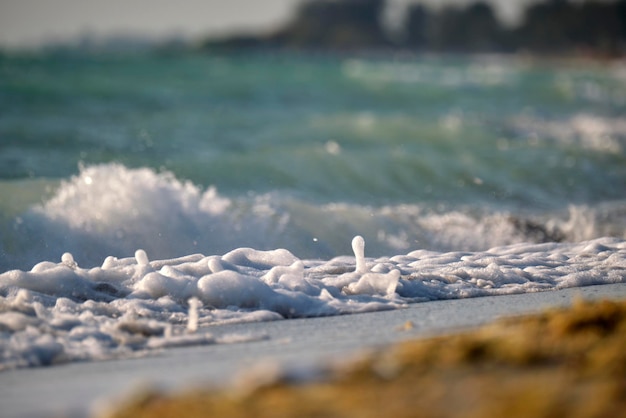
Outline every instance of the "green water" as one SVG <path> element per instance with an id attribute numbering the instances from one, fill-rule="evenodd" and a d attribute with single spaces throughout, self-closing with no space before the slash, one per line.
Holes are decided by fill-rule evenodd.
<path id="1" fill-rule="evenodd" d="M 213 185 L 228 194 L 282 190 L 325 201 L 352 200 L 363 202 L 508 200 L 512 202 L 548 205 L 567 199 L 578 202 L 623 198 L 626 173 L 624 153 L 626 85 L 623 68 L 531 66 L 511 59 L 468 59 L 433 57 L 409 60 L 324 57 L 289 54 L 192 55 L 170 56 L 146 53 L 134 55 L 65 54 L 4 57 L 0 62 L 0 178 L 11 179 L 34 177 L 63 178 L 77 172 L 78 163 L 91 164 L 117 160 L 130 167 L 144 166 L 173 171 L 178 176 L 204 186 Z M 582 117 L 600 125 L 599 132 L 585 132 L 585 126 L 567 132 L 573 119 Z M 602 142 L 618 144 L 612 150 Z"/>
<path id="2" fill-rule="evenodd" d="M 475 228 L 509 219 L 530 219 L 545 229 L 557 228 L 570 240 L 623 234 L 626 193 L 626 70 L 623 64 L 531 62 L 517 57 L 464 57 L 442 56 L 404 57 L 358 57 L 287 53 L 221 54 L 97 54 L 68 52 L 0 55 L 0 209 L 5 259 L 12 260 L 34 239 L 46 248 L 57 245 L 44 236 L 76 237 L 67 229 L 82 213 L 69 197 L 71 179 L 82 168 L 115 162 L 129 170 L 146 167 L 156 173 L 167 172 L 203 191 L 212 185 L 238 209 L 233 212 L 247 225 L 244 240 L 232 231 L 228 246 L 207 246 L 216 252 L 244 244 L 272 247 L 279 245 L 299 247 L 306 256 L 319 254 L 305 245 L 314 236 L 322 244 L 324 232 L 330 237 L 324 255 L 333 254 L 348 233 L 370 230 L 382 253 L 394 250 L 392 235 L 406 248 L 413 243 L 447 249 L 474 248 L 532 238 Z M 111 170 L 111 191 L 101 192 L 99 207 L 132 187 L 151 189 L 153 183 L 123 184 L 130 175 Z M 255 227 L 260 212 L 268 210 L 287 220 L 263 236 Z M 102 232 L 116 222 L 106 214 L 82 222 Z M 432 215 L 448 217 L 427 233 L 415 226 Z M 133 236 L 128 251 L 150 239 L 136 231 L 124 230 L 125 237 Z M 179 211 L 178 203 L 163 208 L 155 223 L 167 223 L 165 213 Z M 44 205 L 36 220 L 30 218 L 37 204 Z M 457 215 L 471 217 L 474 223 L 455 221 Z M 112 241 L 103 248 L 106 256 L 117 244 Z M 158 232 L 156 226 L 146 226 L 150 236 Z M 179 241 L 195 240 L 185 231 Z M 573 220 L 572 212 L 588 214 Z M 48 257 L 38 249 L 34 257 Z M 507 239 L 493 241 L 491 235 Z"/>

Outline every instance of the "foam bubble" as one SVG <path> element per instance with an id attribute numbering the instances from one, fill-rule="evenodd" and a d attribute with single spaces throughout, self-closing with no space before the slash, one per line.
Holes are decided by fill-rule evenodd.
<path id="1" fill-rule="evenodd" d="M 367 271 L 367 267 L 365 263 L 365 258 L 364 253 L 365 247 L 365 243 L 364 239 L 360 236 L 356 236 L 352 241 L 352 248 L 355 255 L 356 263 L 356 273 L 363 273 Z"/>
<path id="2" fill-rule="evenodd" d="M 198 310 L 201 306 L 200 301 L 195 297 L 191 297 L 188 302 L 189 306 L 188 316 L 187 331 L 192 332 L 196 332 L 198 327 Z"/>
<path id="3" fill-rule="evenodd" d="M 142 266 L 146 266 L 149 264 L 149 260 L 147 255 L 145 251 L 141 249 L 138 249 L 135 253 L 135 259 L 137 260 L 137 264 Z"/>
<path id="4" fill-rule="evenodd" d="M 14 270 L 0 274 L 0 368 L 36 366 L 79 360 L 94 360 L 148 354 L 154 350 L 184 345 L 229 343 L 262 336 L 223 336 L 215 339 L 205 327 L 226 323 L 273 320 L 286 318 L 344 314 L 397 308 L 420 301 L 531 292 L 578 286 L 626 282 L 626 240 L 604 238 L 573 244 L 564 243 L 522 244 L 494 247 L 486 251 L 441 252 L 418 250 L 390 257 L 366 258 L 364 238 L 357 236 L 352 240 L 354 256 L 337 257 L 327 260 L 300 260 L 284 248 L 268 251 L 240 248 L 221 256 L 194 254 L 177 258 L 150 261 L 144 251 L 138 249 L 133 257 L 119 259 L 107 257 L 102 267 L 84 269 L 67 253 L 60 262 L 41 262 L 28 271 Z"/>

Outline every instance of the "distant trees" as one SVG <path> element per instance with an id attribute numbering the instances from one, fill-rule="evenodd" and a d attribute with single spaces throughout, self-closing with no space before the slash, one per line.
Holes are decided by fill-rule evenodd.
<path id="1" fill-rule="evenodd" d="M 595 2 L 571 3 L 565 0 L 553 0 L 548 2 L 535 4 L 529 7 L 526 11 L 523 24 L 514 31 L 516 47 L 539 52 L 578 51 L 594 51 L 607 54 L 620 54 L 625 52 L 626 30 L 626 0 L 611 3 L 603 2 Z"/>
<path id="2" fill-rule="evenodd" d="M 482 2 L 475 3 L 464 8 L 449 6 L 435 12 L 431 12 L 421 5 L 411 6 L 407 14 L 405 46 L 422 50 L 443 51 L 492 52 L 517 51 L 522 50 L 539 53 L 548 53 L 591 52 L 614 55 L 623 55 L 626 51 L 626 0 L 611 2 L 598 2 L 590 1 L 574 3 L 566 0 L 551 0 L 530 5 L 525 11 L 521 25 L 515 28 L 506 28 L 501 25 L 489 4 Z"/>
<path id="3" fill-rule="evenodd" d="M 500 40 L 503 31 L 492 9 L 487 3 L 479 2 L 462 9 L 457 7 L 447 7 L 437 13 L 431 13 L 421 5 L 415 6 L 409 10 L 406 26 L 407 32 L 407 46 L 437 51 L 450 51 L 454 52 L 465 51 L 483 52 L 501 49 Z"/>
<path id="4" fill-rule="evenodd" d="M 348 49 L 357 48 L 367 48 L 388 46 L 387 37 L 379 20 L 385 6 L 385 0 L 345 0 L 341 1 L 325 0 L 303 2 L 299 8 L 294 20 L 284 28 L 276 33 L 271 39 L 275 42 L 287 46 Z"/>
<path id="5" fill-rule="evenodd" d="M 580 53 L 613 55 L 624 55 L 626 51 L 626 0 L 573 2 L 566 0 L 551 0 L 531 4 L 525 11 L 521 24 L 516 28 L 505 27 L 498 20 L 490 4 L 484 1 L 479 1 L 466 7 L 448 6 L 432 11 L 420 3 L 409 6 L 404 23 L 404 38 L 391 40 L 380 21 L 386 5 L 386 0 L 308 0 L 301 4 L 293 20 L 284 27 L 271 34 L 263 36 L 239 36 L 216 42 L 207 42 L 208 46 L 222 45 L 233 47 L 272 47 L 332 49 L 378 49 L 392 47 L 421 51 L 446 52 L 508 52 L 525 51 L 542 54 L 553 53 Z"/>
<path id="6" fill-rule="evenodd" d="M 431 30 L 430 26 L 431 20 L 430 13 L 426 7 L 420 4 L 418 4 L 411 7 L 407 12 L 405 27 L 406 34 L 405 43 L 419 49 L 425 49 L 429 44 L 431 37 L 429 31 Z"/>

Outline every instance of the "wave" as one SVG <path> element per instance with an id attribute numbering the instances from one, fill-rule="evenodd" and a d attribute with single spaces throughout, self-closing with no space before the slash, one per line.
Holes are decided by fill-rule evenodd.
<path id="1" fill-rule="evenodd" d="M 622 156 L 626 147 L 626 118 L 620 117 L 603 117 L 586 113 L 580 113 L 563 120 L 547 120 L 523 115 L 513 119 L 511 126 L 519 133 L 530 138 L 531 145 L 537 146 L 537 138 L 542 137 L 544 141 L 552 139 L 558 143 L 578 149 Z"/>
<path id="2" fill-rule="evenodd" d="M 0 263 L 0 271 L 15 268 L 27 269 L 41 260 L 58 260 L 64 252 L 71 252 L 82 265 L 99 266 L 107 256 L 128 257 L 141 247 L 156 258 L 170 258 L 194 253 L 221 254 L 239 247 L 250 247 L 262 250 L 285 247 L 302 258 L 326 258 L 346 253 L 346 238 L 359 234 L 368 239 L 370 254 L 379 256 L 418 249 L 442 251 L 476 251 L 498 246 L 524 242 L 568 241 L 575 242 L 606 236 L 624 237 L 626 205 L 621 201 L 594 206 L 571 206 L 560 212 L 533 214 L 514 213 L 486 208 L 458 207 L 452 210 L 413 204 L 388 205 L 376 207 L 342 202 L 319 204 L 278 193 L 270 193 L 227 198 L 212 187 L 204 190 L 188 181 L 179 180 L 168 172 L 157 172 L 148 168 L 131 169 L 119 164 L 111 163 L 80 168 L 80 172 L 62 183 L 47 201 L 29 208 L 4 226 Z"/>
<path id="3" fill-rule="evenodd" d="M 456 89 L 471 86 L 489 87 L 514 84 L 519 82 L 521 67 L 516 68 L 515 63 L 500 56 L 482 56 L 480 61 L 464 67 L 456 67 L 436 59 L 422 62 L 374 62 L 356 59 L 347 60 L 343 63 L 342 70 L 347 77 L 365 82 L 369 84 L 422 84 L 430 87 L 435 86 Z"/>
<path id="4" fill-rule="evenodd" d="M 143 355 L 172 346 L 239 342 L 265 338 L 264 334 L 212 336 L 204 327 L 214 324 L 342 314 L 400 308 L 408 304 L 432 300 L 510 294 L 626 281 L 626 237 L 613 232 L 624 233 L 625 205 L 619 202 L 591 208 L 573 207 L 560 216 L 542 215 L 529 216 L 471 208 L 435 211 L 416 205 L 370 206 L 342 203 L 320 205 L 276 193 L 230 198 L 220 195 L 215 188 L 204 189 L 167 173 L 146 168 L 130 169 L 118 163 L 81 167 L 79 174 L 61 183 L 48 200 L 23 212 L 4 232 L 0 281 L 0 369 Z M 612 237 L 590 239 L 598 234 Z"/>

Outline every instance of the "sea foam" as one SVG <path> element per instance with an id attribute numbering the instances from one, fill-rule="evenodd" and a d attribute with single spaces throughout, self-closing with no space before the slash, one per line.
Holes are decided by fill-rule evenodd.
<path id="1" fill-rule="evenodd" d="M 70 253 L 65 253 L 59 262 L 41 262 L 28 271 L 13 270 L 0 274 L 0 369 L 48 365 L 80 360 L 94 360 L 150 354 L 156 350 L 185 345 L 231 343 L 267 338 L 264 334 L 212 336 L 211 328 L 225 323 L 274 320 L 344 314 L 402 308 L 408 304 L 433 300 L 522 293 L 599 284 L 626 282 L 626 241 L 615 238 L 603 238 L 574 244 L 554 243 L 509 245 L 478 252 L 440 252 L 420 250 L 390 257 L 370 258 L 365 256 L 365 241 L 358 235 L 353 241 L 354 256 L 344 256 L 327 259 L 301 260 L 285 249 L 263 251 L 250 248 L 239 248 L 221 256 L 196 254 L 171 259 L 151 260 L 145 250 L 137 250 L 134 257 L 124 258 L 107 257 L 100 267 L 82 268 Z"/>
<path id="2" fill-rule="evenodd" d="M 80 167 L 80 173 L 61 182 L 42 203 L 25 208 L 13 221 L 0 222 L 0 272 L 15 269 L 25 270 L 42 260 L 58 260 L 67 251 L 84 267 L 101 265 L 108 256 L 126 258 L 141 248 L 155 260 L 201 253 L 224 254 L 240 247 L 250 247 L 262 250 L 285 248 L 298 258 L 327 259 L 350 251 L 346 237 L 361 235 L 367 240 L 369 256 L 401 254 L 420 247 L 440 251 L 481 251 L 494 247 L 525 242 L 564 241 L 575 242 L 610 236 L 626 239 L 626 223 L 624 215 L 624 201 L 598 203 L 593 206 L 575 205 L 543 213 L 522 213 L 478 207 L 435 208 L 424 203 L 394 204 L 375 206 L 343 202 L 319 202 L 297 198 L 291 194 L 277 192 L 239 196 L 224 196 L 214 187 L 205 188 L 178 178 L 166 171 L 159 172 L 149 168 L 129 168 L 117 163 Z M 240 255 L 235 252 L 221 262 Z"/>

